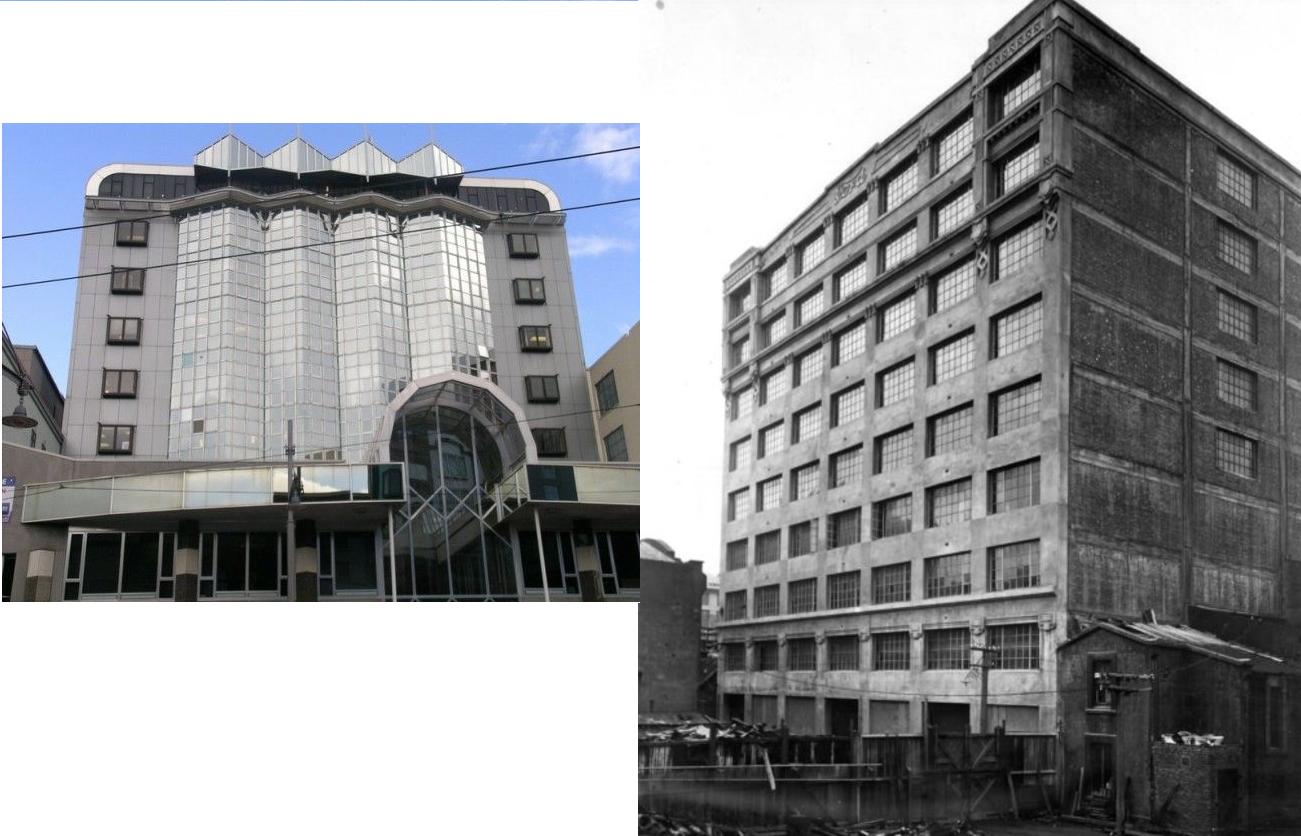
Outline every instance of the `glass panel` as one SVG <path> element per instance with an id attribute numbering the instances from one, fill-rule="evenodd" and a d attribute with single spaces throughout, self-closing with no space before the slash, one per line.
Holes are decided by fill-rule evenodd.
<path id="1" fill-rule="evenodd" d="M 640 587 L 640 559 L 638 541 L 635 532 L 610 532 L 610 538 L 614 555 L 615 569 L 619 586 L 625 589 L 635 589 Z"/>
<path id="2" fill-rule="evenodd" d="M 209 598 L 213 597 L 214 592 L 213 581 L 209 580 L 202 580 L 200 583 L 200 597 L 205 597 Z"/>
<path id="3" fill-rule="evenodd" d="M 123 557 L 122 593 L 154 593 L 157 587 L 158 567 L 159 534 L 154 533 L 126 533 L 125 538 Z"/>
<path id="4" fill-rule="evenodd" d="M 224 592 L 233 591 L 244 591 L 246 574 L 245 561 L 245 535 L 241 533 L 219 533 L 217 537 L 218 548 L 217 553 L 217 569 L 216 573 L 217 589 Z"/>
<path id="5" fill-rule="evenodd" d="M 114 513 L 175 509 L 180 507 L 182 484 L 182 474 L 178 472 L 165 474 L 117 477 L 113 480 L 112 509 Z"/>
<path id="6" fill-rule="evenodd" d="M 337 590 L 376 590 L 377 586 L 373 532 L 362 532 L 335 532 L 333 536 L 334 540 L 334 579 Z"/>
<path id="7" fill-rule="evenodd" d="M 79 584 L 74 582 L 75 583 L 65 583 L 64 600 L 77 600 L 79 596 Z"/>
<path id="8" fill-rule="evenodd" d="M 174 582 L 169 580 L 167 581 L 161 581 L 159 585 L 159 598 L 166 599 L 172 599 L 174 596 Z"/>
<path id="9" fill-rule="evenodd" d="M 273 532 L 258 532 L 249 534 L 248 548 L 249 556 L 248 566 L 249 578 L 248 589 L 256 591 L 277 591 L 279 574 L 277 551 L 278 545 L 278 535 Z"/>
<path id="10" fill-rule="evenodd" d="M 117 593 L 121 535 L 117 533 L 105 534 L 86 534 L 87 540 L 85 558 L 85 564 L 82 576 L 83 592 L 87 594 Z"/>
<path id="11" fill-rule="evenodd" d="M 176 538 L 176 534 L 172 533 L 163 533 L 162 562 L 159 574 L 164 578 L 173 576 L 173 569 Z"/>
<path id="12" fill-rule="evenodd" d="M 70 542 L 68 556 L 68 560 L 67 579 L 79 579 L 81 575 L 81 561 L 84 535 L 80 534 L 76 534 L 71 537 Z"/>

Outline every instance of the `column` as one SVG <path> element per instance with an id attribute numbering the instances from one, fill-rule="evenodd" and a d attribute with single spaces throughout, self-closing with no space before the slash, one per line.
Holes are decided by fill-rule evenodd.
<path id="1" fill-rule="evenodd" d="M 295 539 L 296 551 L 291 568 L 295 573 L 296 581 L 296 600 L 314 602 L 318 600 L 319 584 L 319 564 L 316 526 L 314 520 L 295 520 Z"/>
<path id="2" fill-rule="evenodd" d="M 193 602 L 198 600 L 200 566 L 199 533 L 198 521 L 193 520 L 181 520 L 178 526 L 177 544 L 173 565 L 175 583 L 173 600 Z"/>
<path id="3" fill-rule="evenodd" d="M 54 551 L 47 549 L 36 549 L 29 552 L 28 558 L 24 592 L 24 601 L 51 601 L 53 583 Z"/>
<path id="4" fill-rule="evenodd" d="M 573 538 L 576 566 L 578 570 L 581 596 L 583 601 L 604 601 L 599 560 L 590 521 L 576 520 L 573 527 Z"/>

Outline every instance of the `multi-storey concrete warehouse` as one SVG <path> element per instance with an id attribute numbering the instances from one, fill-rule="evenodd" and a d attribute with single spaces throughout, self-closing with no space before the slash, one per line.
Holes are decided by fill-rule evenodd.
<path id="1" fill-rule="evenodd" d="M 1070 0 L 1036 0 L 993 36 L 970 72 L 906 125 L 870 149 L 768 245 L 743 254 L 725 280 L 726 461 L 720 711 L 807 732 L 918 733 L 926 725 L 979 728 L 979 662 L 989 663 L 987 727 L 1050 732 L 1058 728 L 1056 647 L 1091 618 L 1142 614 L 1218 629 L 1237 639 L 1254 623 L 1276 638 L 1296 634 L 1301 593 L 1301 173 L 1141 55 L 1137 48 Z"/>
<path id="2" fill-rule="evenodd" d="M 554 191 L 534 180 L 467 178 L 458 163 L 432 143 L 397 161 L 366 140 L 332 159 L 299 138 L 264 156 L 232 135 L 197 153 L 192 166 L 110 165 L 95 172 L 88 182 L 62 458 L 5 449 L 7 472 L 19 475 L 21 522 L 4 528 L 29 598 L 278 598 L 296 586 L 298 598 L 518 599 L 536 597 L 635 598 L 638 583 L 637 466 L 602 463 L 594 432 L 561 204 Z M 289 421 L 303 474 L 294 578 L 287 575 L 285 446 Z"/>

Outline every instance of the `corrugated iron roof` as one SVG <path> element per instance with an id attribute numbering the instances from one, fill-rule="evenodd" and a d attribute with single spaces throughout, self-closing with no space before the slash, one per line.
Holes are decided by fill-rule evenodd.
<path id="1" fill-rule="evenodd" d="M 1267 673 L 1301 674 L 1301 667 L 1284 659 L 1247 646 L 1227 641 L 1213 634 L 1181 625 L 1169 625 L 1137 621 L 1105 620 L 1097 622 L 1060 646 L 1059 650 L 1093 632 L 1102 629 L 1145 644 L 1193 651 L 1232 664 L 1249 667 Z"/>

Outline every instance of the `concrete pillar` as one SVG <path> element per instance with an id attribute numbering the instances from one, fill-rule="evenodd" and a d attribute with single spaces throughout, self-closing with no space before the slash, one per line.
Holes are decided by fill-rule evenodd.
<path id="1" fill-rule="evenodd" d="M 52 601 L 54 558 L 54 551 L 46 549 L 36 549 L 29 552 L 27 566 L 27 572 L 24 588 L 24 601 Z"/>
<path id="2" fill-rule="evenodd" d="M 576 519 L 573 530 L 573 537 L 576 567 L 578 571 L 581 596 L 583 601 L 603 601 L 604 597 L 598 553 L 590 521 Z"/>
<path id="3" fill-rule="evenodd" d="M 178 527 L 176 552 L 173 559 L 174 587 L 174 601 L 194 602 L 198 600 L 200 567 L 199 530 L 197 520 L 181 520 Z"/>
<path id="4" fill-rule="evenodd" d="M 296 552 L 291 569 L 295 572 L 296 582 L 296 600 L 313 602 L 319 599 L 319 559 L 317 547 L 317 532 L 314 520 L 295 520 L 295 540 Z"/>

